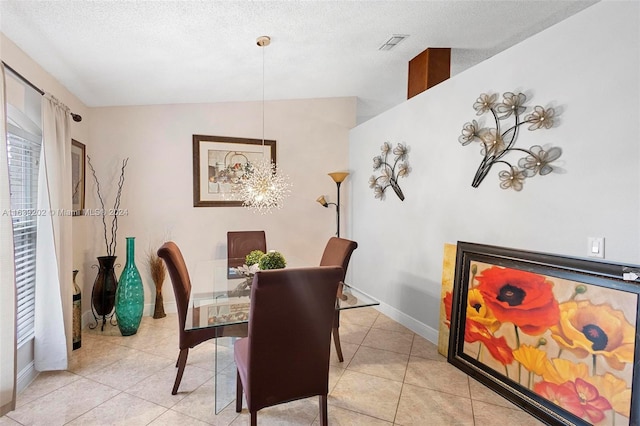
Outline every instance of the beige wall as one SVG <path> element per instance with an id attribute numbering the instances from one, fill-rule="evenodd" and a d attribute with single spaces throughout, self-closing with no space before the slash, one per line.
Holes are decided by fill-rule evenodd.
<path id="1" fill-rule="evenodd" d="M 129 214 L 118 219 L 117 254 L 124 267 L 126 236 L 136 236 L 136 260 L 145 284 L 146 315 L 152 313 L 155 290 L 146 267 L 145 255 L 151 247 L 156 248 L 164 239 L 171 238 L 180 245 L 190 268 L 201 260 L 226 257 L 226 231 L 231 230 L 263 229 L 267 232 L 267 246 L 312 264 L 318 263 L 326 240 L 335 233 L 335 210 L 323 208 L 314 201 L 321 194 L 327 195 L 330 201 L 335 201 L 335 183 L 327 176 L 327 172 L 348 170 L 348 131 L 356 125 L 356 98 L 338 98 L 265 102 L 265 138 L 277 140 L 277 156 L 279 168 L 290 177 L 293 187 L 282 209 L 265 216 L 257 215 L 243 208 L 194 208 L 192 192 L 192 134 L 199 134 L 262 139 L 262 102 L 95 108 L 88 108 L 0 32 L 0 55 L 5 62 L 40 88 L 51 93 L 83 117 L 82 123 L 72 123 L 72 137 L 85 144 L 94 164 L 104 192 L 106 207 L 113 206 L 120 163 L 124 157 L 129 157 L 121 205 Z M 99 217 L 83 216 L 73 218 L 74 246 L 74 268 L 80 269 L 76 282 L 82 287 L 84 322 L 90 318 L 90 296 L 96 272 L 97 257 L 105 254 L 102 223 Z M 87 168 L 86 187 L 86 208 L 99 207 L 92 178 Z M 348 221 L 349 197 L 347 188 L 342 188 L 343 226 Z M 164 287 L 167 312 L 174 310 L 172 289 L 168 280 Z"/>
<path id="2" fill-rule="evenodd" d="M 156 249 L 166 239 L 172 239 L 181 247 L 189 268 L 193 271 L 198 261 L 216 258 L 226 258 L 226 231 L 265 229 L 268 249 L 277 249 L 287 256 L 296 256 L 311 265 L 318 263 L 326 241 L 335 233 L 335 211 L 323 208 L 314 200 L 323 193 L 335 201 L 336 187 L 327 172 L 348 169 L 348 132 L 355 124 L 356 98 L 334 98 L 266 102 L 265 107 L 265 138 L 277 140 L 277 157 L 279 168 L 290 177 L 293 187 L 282 208 L 268 215 L 260 215 L 240 207 L 193 207 L 192 134 L 198 134 L 262 139 L 262 102 L 95 108 L 86 152 L 92 158 L 103 192 L 106 207 L 113 206 L 120 164 L 123 158 L 129 158 L 120 207 L 129 213 L 118 220 L 117 254 L 124 267 L 125 257 L 125 236 L 136 236 L 136 262 L 145 283 L 146 314 L 152 313 L 155 290 L 148 272 L 146 254 L 150 248 Z M 83 280 L 84 292 L 91 288 L 95 273 L 90 267 L 106 252 L 101 221 L 96 217 L 85 216 L 73 219 L 87 229 L 79 267 L 87 272 Z M 96 208 L 98 204 L 93 181 L 87 179 L 87 207 Z M 167 311 L 174 309 L 171 285 L 167 279 L 164 290 Z M 344 213 L 348 211 L 349 193 L 343 189 Z"/>

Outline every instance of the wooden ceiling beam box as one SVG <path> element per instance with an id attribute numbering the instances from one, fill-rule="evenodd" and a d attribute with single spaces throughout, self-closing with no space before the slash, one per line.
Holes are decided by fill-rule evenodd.
<path id="1" fill-rule="evenodd" d="M 450 74 L 451 48 L 428 48 L 409 61 L 408 84 L 407 100 L 418 94 L 449 78 Z"/>

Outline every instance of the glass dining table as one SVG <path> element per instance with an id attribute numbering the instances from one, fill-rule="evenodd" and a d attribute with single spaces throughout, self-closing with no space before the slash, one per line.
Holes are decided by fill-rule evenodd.
<path id="1" fill-rule="evenodd" d="M 235 400 L 235 365 L 233 361 L 233 341 L 244 334 L 249 320 L 251 282 L 253 278 L 240 275 L 227 267 L 227 258 L 198 262 L 191 277 L 192 288 L 185 326 L 186 330 L 202 328 L 214 328 L 219 331 L 218 338 L 214 339 L 215 367 L 214 379 L 215 397 L 215 413 L 217 414 Z M 378 301 L 349 284 L 344 283 L 340 295 L 336 299 L 336 310 L 345 310 L 379 305 Z M 304 261 L 287 259 L 288 267 L 305 267 Z"/>

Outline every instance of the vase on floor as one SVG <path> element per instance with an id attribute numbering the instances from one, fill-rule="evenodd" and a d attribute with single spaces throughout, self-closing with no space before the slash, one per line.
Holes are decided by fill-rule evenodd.
<path id="1" fill-rule="evenodd" d="M 92 310 L 96 324 L 89 328 L 94 328 L 102 321 L 101 329 L 103 330 L 107 320 L 111 318 L 114 307 L 116 290 L 117 290 L 118 282 L 115 275 L 114 268 L 116 256 L 97 256 L 98 264 L 98 273 L 94 282 L 91 299 L 92 306 Z"/>
<path id="2" fill-rule="evenodd" d="M 140 274 L 135 263 L 135 237 L 126 237 L 126 263 L 120 277 L 116 293 L 115 310 L 118 326 L 120 331 L 123 336 L 130 336 L 137 332 L 142 317 L 144 305 L 144 291 Z"/>
<path id="3" fill-rule="evenodd" d="M 76 277 L 79 271 L 77 270 L 73 270 L 73 296 L 72 301 L 73 301 L 72 342 L 72 346 L 73 350 L 79 349 L 81 346 L 81 322 L 82 318 L 81 301 L 81 291 L 79 287 L 76 282 Z"/>
<path id="4" fill-rule="evenodd" d="M 157 288 L 156 292 L 155 305 L 153 317 L 155 319 L 163 318 L 167 316 L 164 309 L 163 298 L 161 287 L 162 286 L 156 286 Z"/>

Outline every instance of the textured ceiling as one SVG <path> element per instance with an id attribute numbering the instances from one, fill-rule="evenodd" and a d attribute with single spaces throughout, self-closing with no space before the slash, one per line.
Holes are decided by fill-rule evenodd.
<path id="1" fill-rule="evenodd" d="M 0 30 L 88 106 L 138 105 L 261 100 L 264 55 L 265 99 L 282 99 L 357 96 L 359 122 L 406 100 L 408 61 L 428 47 L 452 47 L 452 76 L 591 5 L 594 1 L 303 1 L 34 1 L 0 0 Z M 408 38 L 391 51 L 378 51 L 379 46 L 394 34 L 408 34 Z M 264 49 L 257 47 L 255 40 L 260 35 L 271 35 L 272 45 Z"/>

